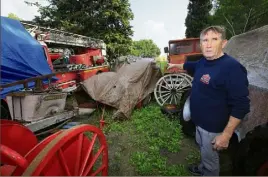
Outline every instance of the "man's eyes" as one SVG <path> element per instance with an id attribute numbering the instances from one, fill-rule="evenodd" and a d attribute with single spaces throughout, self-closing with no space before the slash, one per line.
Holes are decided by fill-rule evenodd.
<path id="1" fill-rule="evenodd" d="M 217 38 L 212 38 L 212 40 L 217 41 L 219 39 Z M 203 39 L 203 42 L 208 42 L 208 39 Z"/>

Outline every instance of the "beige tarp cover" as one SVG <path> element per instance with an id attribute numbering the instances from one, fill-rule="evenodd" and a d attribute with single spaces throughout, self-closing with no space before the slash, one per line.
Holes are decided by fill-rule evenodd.
<path id="1" fill-rule="evenodd" d="M 147 60 L 142 60 L 129 64 L 124 64 L 115 72 L 105 72 L 94 76 L 86 80 L 81 84 L 85 91 L 95 100 L 102 103 L 113 107 L 119 110 L 113 115 L 117 118 L 123 119 L 130 118 L 132 111 L 139 101 L 142 100 L 151 93 L 152 93 L 156 83 L 161 76 L 161 72 L 154 62 Z"/>
<path id="2" fill-rule="evenodd" d="M 242 136 L 247 132 L 251 130 L 256 126 L 268 122 L 268 25 L 262 27 L 252 31 L 239 35 L 233 37 L 229 41 L 224 51 L 237 59 L 247 68 L 248 74 L 248 78 L 250 86 L 249 88 L 250 92 L 250 99 L 251 101 L 250 112 L 247 117 L 249 118 L 242 122 L 241 128 Z"/>

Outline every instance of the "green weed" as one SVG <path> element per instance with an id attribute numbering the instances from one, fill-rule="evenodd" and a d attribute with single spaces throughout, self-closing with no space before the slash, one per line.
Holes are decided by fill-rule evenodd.
<path id="1" fill-rule="evenodd" d="M 111 119 L 113 111 L 107 110 L 106 109 L 104 117 L 106 124 L 103 130 L 107 138 L 110 152 L 109 157 L 109 174 L 115 176 L 122 175 L 145 176 L 170 176 L 189 175 L 183 164 L 168 164 L 168 157 L 160 153 L 164 150 L 170 153 L 180 153 L 181 142 L 184 137 L 178 120 L 174 119 L 170 119 L 161 113 L 160 108 L 156 103 L 151 103 L 144 108 L 134 110 L 130 119 L 125 121 L 116 121 Z M 186 158 L 187 162 L 194 162 L 197 156 L 196 153 L 191 151 Z M 100 111 L 96 111 L 94 115 L 97 125 L 101 116 Z"/>

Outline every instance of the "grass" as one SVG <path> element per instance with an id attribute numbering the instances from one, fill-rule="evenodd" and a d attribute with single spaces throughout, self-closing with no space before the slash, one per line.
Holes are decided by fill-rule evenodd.
<path id="1" fill-rule="evenodd" d="M 144 108 L 134 110 L 130 120 L 122 121 L 115 121 L 108 118 L 112 117 L 112 111 L 106 111 L 104 116 L 106 123 L 106 125 L 103 131 L 105 133 L 109 147 L 109 175 L 116 176 L 124 175 L 125 176 L 160 176 L 170 176 L 189 175 L 185 167 L 185 163 L 198 161 L 198 154 L 194 149 L 188 150 L 188 146 L 186 149 L 188 153 L 182 152 L 182 144 L 185 139 L 181 130 L 181 126 L 178 120 L 171 120 L 161 113 L 160 108 L 156 103 L 152 103 Z M 101 111 L 97 111 L 94 115 L 95 118 L 92 118 L 90 123 L 99 126 L 99 119 Z M 170 158 L 174 156 L 172 164 L 170 162 Z M 176 157 L 181 154 L 186 154 L 181 156 L 177 158 Z M 184 161 L 181 164 L 180 161 Z"/>

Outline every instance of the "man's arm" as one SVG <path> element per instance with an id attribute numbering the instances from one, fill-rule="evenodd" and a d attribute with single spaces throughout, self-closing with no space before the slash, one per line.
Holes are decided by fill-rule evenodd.
<path id="1" fill-rule="evenodd" d="M 245 68 L 241 65 L 234 65 L 234 67 L 230 69 L 226 89 L 227 87 L 228 95 L 228 104 L 231 108 L 231 111 L 229 120 L 226 126 L 221 135 L 217 136 L 213 141 L 212 144 L 214 144 L 214 149 L 219 150 L 226 149 L 229 145 L 229 141 L 238 125 L 239 125 L 241 121 L 250 110 L 250 101 L 248 97 L 249 94 L 248 87 L 247 72 Z"/>
<path id="2" fill-rule="evenodd" d="M 183 70 L 183 68 L 184 64 L 176 64 L 168 63 L 168 68 L 166 69 L 177 68 L 181 70 Z"/>
<path id="3" fill-rule="evenodd" d="M 168 63 L 168 65 L 167 69 L 176 68 L 180 69 L 181 70 L 185 70 L 189 71 L 194 72 L 197 64 L 199 61 L 187 61 L 184 63 L 180 64 L 176 64 Z"/>
<path id="4" fill-rule="evenodd" d="M 224 130 L 222 134 L 230 139 L 232 136 L 236 128 L 237 128 L 241 121 L 241 119 L 236 118 L 232 116 L 230 116 L 228 123 Z"/>

